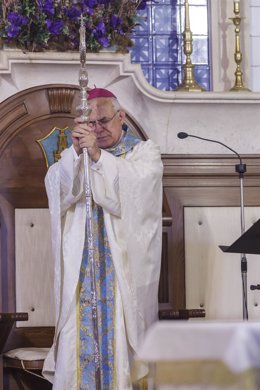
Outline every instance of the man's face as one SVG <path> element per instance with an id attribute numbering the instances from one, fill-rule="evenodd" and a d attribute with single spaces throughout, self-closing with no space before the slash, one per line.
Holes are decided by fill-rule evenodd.
<path id="1" fill-rule="evenodd" d="M 110 148 L 118 142 L 121 136 L 122 132 L 122 125 L 124 121 L 125 117 L 125 113 L 119 109 L 117 112 L 113 106 L 113 98 L 98 98 L 90 101 L 90 106 L 92 110 L 90 116 L 89 121 L 89 125 L 94 129 L 92 130 L 96 133 L 98 146 L 102 149 Z"/>

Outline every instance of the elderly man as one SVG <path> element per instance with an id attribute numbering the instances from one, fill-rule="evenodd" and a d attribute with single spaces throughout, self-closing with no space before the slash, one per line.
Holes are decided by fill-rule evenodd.
<path id="1" fill-rule="evenodd" d="M 115 96 L 108 90 L 96 88 L 90 91 L 88 98 L 91 109 L 91 113 L 87 124 L 77 117 L 75 127 L 72 132 L 73 145 L 62 153 L 61 159 L 50 168 L 46 177 L 46 185 L 52 222 L 53 244 L 55 260 L 56 331 L 53 346 L 46 360 L 43 373 L 53 384 L 53 390 L 96 389 L 91 298 L 90 265 L 88 259 L 88 244 L 86 238 L 86 202 L 84 192 L 84 165 L 82 149 L 86 147 L 90 158 L 91 185 L 93 200 L 93 221 L 94 255 L 97 290 L 98 326 L 101 368 L 101 390 L 132 390 L 132 382 L 136 382 L 147 374 L 147 367 L 141 366 L 133 373 L 131 369 L 134 354 L 142 341 L 146 330 L 157 317 L 157 297 L 161 255 L 162 165 L 159 148 L 151 140 L 143 141 L 136 137 L 124 123 L 125 114 Z"/>

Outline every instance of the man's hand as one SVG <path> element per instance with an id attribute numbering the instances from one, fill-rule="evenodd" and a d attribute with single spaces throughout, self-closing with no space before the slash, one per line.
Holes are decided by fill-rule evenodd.
<path id="1" fill-rule="evenodd" d="M 78 155 L 82 153 L 82 148 L 87 148 L 90 159 L 95 162 L 99 160 L 101 152 L 101 151 L 97 144 L 97 141 L 95 132 L 90 128 L 86 122 L 85 122 L 80 118 L 76 118 L 75 121 L 76 125 L 73 130 L 71 134 L 72 139 L 74 148 L 76 152 Z"/>

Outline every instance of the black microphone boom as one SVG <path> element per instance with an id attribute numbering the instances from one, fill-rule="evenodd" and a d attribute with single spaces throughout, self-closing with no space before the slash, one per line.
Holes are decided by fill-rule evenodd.
<path id="1" fill-rule="evenodd" d="M 242 163 L 242 159 L 240 155 L 234 150 L 230 147 L 223 143 L 219 141 L 206 138 L 205 138 L 198 136 L 189 134 L 185 132 L 179 132 L 177 135 L 178 138 L 183 139 L 188 138 L 186 137 L 191 137 L 206 141 L 213 142 L 221 145 L 228 149 L 235 154 L 239 158 L 240 162 L 241 168 L 243 171 L 243 173 L 247 171 L 244 170 L 245 167 L 243 166 L 246 165 Z M 239 170 L 238 172 L 240 172 Z"/>

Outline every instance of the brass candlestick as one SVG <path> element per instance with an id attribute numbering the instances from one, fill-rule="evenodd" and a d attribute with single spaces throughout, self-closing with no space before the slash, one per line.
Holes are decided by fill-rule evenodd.
<path id="1" fill-rule="evenodd" d="M 188 0 L 185 0 L 185 29 L 182 35 L 183 37 L 183 49 L 186 56 L 186 62 L 183 66 L 184 78 L 180 86 L 178 86 L 176 90 L 179 91 L 189 92 L 191 91 L 196 92 L 205 91 L 205 89 L 198 84 L 195 79 L 194 74 L 194 66 L 191 60 L 191 56 L 193 49 L 193 44 L 192 33 L 190 27 L 189 9 L 189 5 Z"/>
<path id="2" fill-rule="evenodd" d="M 246 88 L 243 83 L 243 73 L 241 69 L 242 57 L 241 47 L 240 42 L 240 26 L 242 18 L 240 16 L 240 2 L 238 1 L 234 1 L 234 11 L 235 17 L 229 19 L 233 21 L 233 23 L 235 26 L 235 50 L 234 57 L 237 67 L 236 65 L 235 78 L 235 82 L 234 86 L 229 90 L 231 91 L 250 91 L 250 89 Z"/>

